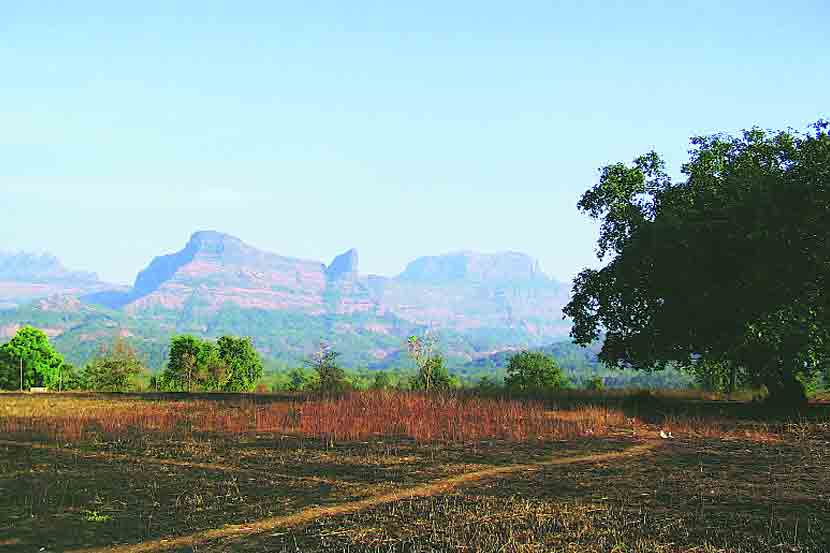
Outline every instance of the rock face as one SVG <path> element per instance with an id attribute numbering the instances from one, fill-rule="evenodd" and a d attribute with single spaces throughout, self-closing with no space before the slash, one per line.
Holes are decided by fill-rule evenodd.
<path id="1" fill-rule="evenodd" d="M 291 258 L 261 251 L 246 244 L 237 238 L 214 231 L 195 232 L 183 249 L 175 253 L 156 257 L 147 268 L 140 272 L 131 291 L 121 296 L 109 297 L 101 295 L 86 299 L 91 302 L 97 302 L 116 308 L 124 307 L 134 313 L 150 310 L 180 310 L 194 307 L 204 312 L 216 311 L 225 304 L 231 304 L 244 308 L 255 308 L 269 310 L 294 310 L 312 314 L 322 314 L 322 296 L 326 286 L 325 267 L 322 263 Z"/>
<path id="2" fill-rule="evenodd" d="M 55 295 L 83 295 L 109 288 L 113 286 L 100 281 L 95 273 L 68 270 L 56 257 L 49 254 L 15 253 L 0 253 L 0 308 L 13 308 L 28 301 Z"/>
<path id="3" fill-rule="evenodd" d="M 326 278 L 330 281 L 338 281 L 347 280 L 352 281 L 358 278 L 358 254 L 357 250 L 353 248 L 335 258 L 332 262 L 326 269 Z"/>
<path id="4" fill-rule="evenodd" d="M 562 336 L 566 329 L 562 321 L 561 308 L 567 300 L 567 290 L 544 274 L 533 259 L 521 253 L 484 254 L 462 252 L 416 259 L 398 277 L 361 276 L 358 271 L 358 252 L 352 249 L 336 257 L 328 267 L 318 262 L 280 256 L 253 248 L 236 238 L 213 230 L 194 233 L 181 251 L 155 258 L 137 277 L 133 288 L 129 292 L 97 294 L 85 297 L 85 301 L 123 309 L 129 313 L 153 316 L 166 312 L 198 313 L 202 319 L 226 307 L 318 315 L 355 315 L 391 318 L 409 323 L 462 332 L 477 329 L 507 329 L 540 336 Z M 388 326 L 367 321 L 365 331 L 390 333 Z"/>

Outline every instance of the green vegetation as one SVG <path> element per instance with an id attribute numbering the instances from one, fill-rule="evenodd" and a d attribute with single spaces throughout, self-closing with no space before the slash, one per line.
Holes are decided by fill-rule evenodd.
<path id="1" fill-rule="evenodd" d="M 599 358 L 612 366 L 649 370 L 685 366 L 718 380 L 727 373 L 730 380 L 766 386 L 773 401 L 795 407 L 806 400 L 804 384 L 830 362 L 830 310 L 827 298 L 830 258 L 826 242 L 830 204 L 830 139 L 827 122 L 818 122 L 812 135 L 787 131 L 772 133 L 755 128 L 738 137 L 719 135 L 694 138 L 690 161 L 682 167 L 686 181 L 672 183 L 659 156 L 654 151 L 635 159 L 633 165 L 618 163 L 604 167 L 598 184 L 583 195 L 578 207 L 602 223 L 597 252 L 600 259 L 611 258 L 603 269 L 585 269 L 575 280 L 572 299 L 564 311 L 574 322 L 572 337 L 580 344 L 589 345 L 606 332 Z"/>
<path id="2" fill-rule="evenodd" d="M 559 366 L 553 358 L 541 352 L 522 351 L 512 356 L 509 361 L 507 368 L 507 375 L 505 379 L 505 386 L 512 391 L 538 393 L 559 390 L 566 386 L 566 381 Z"/>
<path id="3" fill-rule="evenodd" d="M 340 355 L 327 344 L 324 343 L 320 345 L 320 349 L 313 354 L 308 362 L 309 366 L 317 373 L 316 385 L 315 387 L 318 391 L 329 394 L 334 393 L 339 393 L 347 390 L 350 386 L 344 370 L 338 366 L 336 359 Z"/>
<path id="4" fill-rule="evenodd" d="M 406 341 L 409 354 L 415 363 L 418 369 L 417 375 L 413 381 L 413 388 L 427 391 L 440 390 L 448 390 L 451 386 L 450 376 L 444 365 L 443 355 L 438 350 L 438 342 L 434 335 L 428 334 L 422 337 L 412 336 Z"/>
<path id="5" fill-rule="evenodd" d="M 263 363 L 250 338 L 242 338 L 231 336 L 221 336 L 216 343 L 190 335 L 174 336 L 171 340 L 168 364 L 164 372 L 153 381 L 152 386 L 158 389 L 169 391 L 217 391 L 234 392 L 254 390 L 262 377 L 263 371 Z"/>
<path id="6" fill-rule="evenodd" d="M 18 330 L 14 337 L 8 342 L 0 347 L 2 354 L 0 358 L 0 389 L 27 389 L 34 386 L 44 386 L 56 389 L 60 387 L 62 374 L 61 369 L 64 363 L 63 357 L 54 349 L 45 333 L 39 329 L 29 326 L 25 326 Z"/>
<path id="7" fill-rule="evenodd" d="M 134 348 L 122 339 L 115 339 L 109 348 L 103 348 L 99 355 L 94 358 L 85 366 L 80 381 L 82 388 L 90 390 L 112 392 L 123 392 L 137 389 L 136 379 L 146 371 Z"/>

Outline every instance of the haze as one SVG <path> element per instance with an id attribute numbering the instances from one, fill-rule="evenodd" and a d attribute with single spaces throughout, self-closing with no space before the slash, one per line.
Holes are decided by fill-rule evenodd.
<path id="1" fill-rule="evenodd" d="M 244 7 L 202 2 L 122 5 L 101 2 L 46 5 L 34 2 L 5 5 L 0 20 L 0 188 L 4 208 L 0 220 L 0 250 L 50 250 L 72 268 L 98 271 L 104 280 L 129 283 L 154 255 L 179 249 L 194 230 L 217 228 L 265 250 L 326 262 L 349 247 L 359 247 L 363 272 L 392 275 L 417 256 L 462 249 L 523 251 L 540 259 L 545 272 L 566 281 L 585 265 L 592 265 L 596 228 L 574 208 L 580 194 L 596 181 L 597 167 L 655 149 L 666 157 L 677 175 L 690 136 L 753 126 L 803 129 L 827 108 L 828 6 L 823 2 L 698 3 L 680 8 L 670 3 L 592 3 L 580 8 L 552 3 L 497 4 L 421 2 L 411 8 L 374 3 L 247 3 Z"/>

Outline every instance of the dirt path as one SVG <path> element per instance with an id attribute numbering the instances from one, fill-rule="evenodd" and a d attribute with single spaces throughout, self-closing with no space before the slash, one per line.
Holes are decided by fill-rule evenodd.
<path id="1" fill-rule="evenodd" d="M 253 469 L 222 464 L 195 462 L 172 459 L 161 459 L 124 454 L 101 452 L 91 452 L 48 444 L 33 442 L 27 442 L 0 440 L 0 446 L 25 447 L 53 451 L 61 454 L 75 456 L 87 459 L 94 459 L 116 461 L 124 461 L 139 464 L 147 464 L 163 466 L 170 466 L 227 472 L 261 476 L 276 479 L 300 481 L 307 481 L 332 485 L 340 485 L 349 484 L 338 480 L 319 477 L 290 475 L 263 469 Z"/>
<path id="2" fill-rule="evenodd" d="M 192 546 L 219 539 L 234 538 L 263 533 L 278 528 L 292 527 L 308 523 L 325 516 L 334 516 L 350 514 L 378 506 L 406 499 L 426 497 L 438 495 L 467 484 L 487 479 L 492 479 L 519 472 L 539 470 L 546 467 L 583 463 L 600 462 L 645 454 L 659 446 L 659 441 L 637 445 L 622 451 L 552 459 L 537 463 L 512 465 L 481 470 L 451 477 L 393 492 L 337 505 L 306 508 L 294 514 L 266 518 L 246 524 L 234 524 L 181 536 L 149 540 L 138 544 L 101 547 L 75 550 L 67 553 L 145 553 Z"/>

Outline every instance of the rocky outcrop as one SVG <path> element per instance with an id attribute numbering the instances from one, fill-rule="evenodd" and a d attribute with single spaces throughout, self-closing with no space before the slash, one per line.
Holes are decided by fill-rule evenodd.
<path id="1" fill-rule="evenodd" d="M 86 297 L 86 301 L 123 309 L 130 313 L 157 316 L 161 312 L 185 312 L 207 321 L 213 313 L 227 307 L 319 315 L 378 317 L 390 317 L 408 323 L 465 332 L 481 329 L 495 329 L 545 336 L 560 336 L 566 332 L 561 310 L 567 299 L 567 290 L 544 274 L 535 260 L 522 253 L 482 254 L 466 251 L 439 256 L 423 257 L 411 262 L 399 276 L 390 278 L 359 275 L 357 250 L 352 249 L 338 256 L 327 266 L 318 262 L 285 257 L 259 250 L 232 236 L 214 231 L 193 233 L 183 250 L 155 258 L 138 276 L 129 292 L 98 294 Z"/>
<path id="2" fill-rule="evenodd" d="M 358 253 L 356 249 L 352 248 L 346 252 L 334 258 L 332 262 L 326 269 L 326 278 L 330 281 L 340 281 L 347 280 L 352 281 L 358 278 Z"/>

